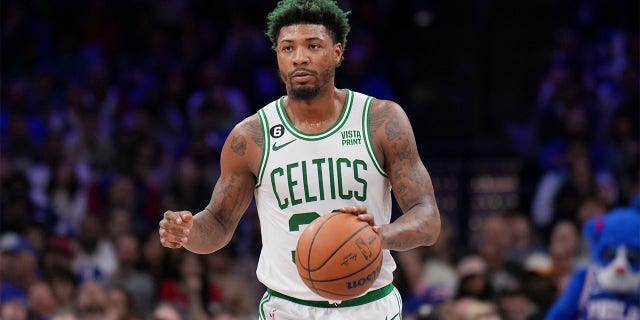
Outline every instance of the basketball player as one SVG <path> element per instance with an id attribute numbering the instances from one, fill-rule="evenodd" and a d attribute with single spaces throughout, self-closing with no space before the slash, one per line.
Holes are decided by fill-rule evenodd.
<path id="1" fill-rule="evenodd" d="M 159 224 L 160 242 L 167 248 L 184 247 L 192 252 L 204 254 L 214 252 L 229 243 L 238 223 L 254 196 L 259 216 L 263 246 L 257 268 L 257 277 L 268 289 L 259 305 L 259 319 L 399 319 L 401 315 L 401 298 L 392 284 L 392 273 L 396 266 L 388 250 L 407 250 L 415 247 L 435 244 L 440 231 L 440 219 L 429 174 L 420 159 L 409 120 L 399 105 L 391 101 L 380 100 L 348 89 L 334 87 L 335 69 L 342 62 L 349 26 L 347 16 L 332 0 L 282 0 L 267 18 L 267 32 L 275 50 L 281 79 L 286 84 L 286 95 L 267 105 L 237 125 L 226 140 L 221 155 L 221 175 L 214 188 L 210 202 L 204 210 L 194 215 L 187 211 L 167 211 Z M 318 217 L 335 210 L 351 213 L 368 222 L 381 237 L 384 254 L 382 269 L 376 281 L 364 295 L 347 301 L 327 301 L 307 288 L 299 277 L 292 257 L 299 237 L 305 226 Z M 391 189 L 404 213 L 391 224 Z"/>

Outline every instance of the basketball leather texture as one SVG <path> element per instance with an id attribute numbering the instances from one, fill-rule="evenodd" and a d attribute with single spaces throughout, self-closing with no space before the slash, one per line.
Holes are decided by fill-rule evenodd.
<path id="1" fill-rule="evenodd" d="M 296 252 L 296 264 L 299 275 L 305 284 L 314 292 L 330 300 L 342 301 L 354 298 L 366 292 L 378 277 L 382 263 L 381 239 L 368 223 L 358 220 L 356 216 L 350 213 L 333 212 L 322 216 L 313 221 L 303 232 L 298 240 Z"/>

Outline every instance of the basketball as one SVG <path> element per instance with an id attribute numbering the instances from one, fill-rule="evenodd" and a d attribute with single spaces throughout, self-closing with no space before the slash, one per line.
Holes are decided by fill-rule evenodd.
<path id="1" fill-rule="evenodd" d="M 355 298 L 368 290 L 378 277 L 382 263 L 381 239 L 368 223 L 358 220 L 356 216 L 350 213 L 333 212 L 322 216 L 313 221 L 302 233 L 298 241 L 295 256 L 296 266 L 301 279 L 312 291 L 329 300 L 341 301 Z"/>

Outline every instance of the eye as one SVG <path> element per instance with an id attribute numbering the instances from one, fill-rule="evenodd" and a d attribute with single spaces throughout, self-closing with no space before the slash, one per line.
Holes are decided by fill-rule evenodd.
<path id="1" fill-rule="evenodd" d="M 320 47 L 320 45 L 316 44 L 310 44 L 309 47 L 311 49 L 319 49 Z"/>
<path id="2" fill-rule="evenodd" d="M 290 52 L 292 50 L 292 46 L 285 46 L 281 48 L 281 51 L 286 52 Z"/>
<path id="3" fill-rule="evenodd" d="M 630 264 L 633 265 L 634 265 L 640 262 L 640 253 L 638 249 L 629 249 L 627 253 L 627 258 Z"/>
<path id="4" fill-rule="evenodd" d="M 604 260 L 604 261 L 608 262 L 612 261 L 615 257 L 616 252 L 615 251 L 613 248 L 606 248 L 602 251 L 601 255 Z"/>

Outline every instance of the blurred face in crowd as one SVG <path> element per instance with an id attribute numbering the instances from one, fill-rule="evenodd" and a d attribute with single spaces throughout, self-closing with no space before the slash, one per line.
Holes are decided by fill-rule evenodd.
<path id="1" fill-rule="evenodd" d="M 82 221 L 80 227 L 78 238 L 78 243 L 81 249 L 85 252 L 89 253 L 93 253 L 96 251 L 101 235 L 102 228 L 100 222 L 98 218 L 92 215 L 86 215 Z"/>
<path id="2" fill-rule="evenodd" d="M 128 211 L 122 208 L 114 208 L 110 213 L 107 229 L 108 236 L 112 239 L 115 239 L 119 237 L 132 231 L 132 220 L 131 216 Z"/>
<path id="3" fill-rule="evenodd" d="M 73 305 L 74 301 L 76 295 L 77 285 L 75 281 L 75 275 L 70 271 L 60 271 L 50 280 L 52 291 L 54 295 L 59 306 L 63 306 L 70 307 Z"/>
<path id="4" fill-rule="evenodd" d="M 20 301 L 16 299 L 11 300 L 7 301 L 0 305 L 0 319 L 7 320 L 28 320 L 27 313 L 27 309 L 25 305 Z"/>
<path id="5" fill-rule="evenodd" d="M 530 223 L 526 216 L 522 215 L 517 215 L 507 220 L 509 227 L 508 229 L 510 237 L 509 238 L 509 245 L 513 248 L 517 250 L 527 250 L 533 241 L 533 237 Z"/>
<path id="6" fill-rule="evenodd" d="M 452 320 L 497 320 L 501 319 L 497 311 L 495 306 L 491 303 L 478 300 L 471 298 L 463 298 L 463 299 L 456 301 L 453 309 Z"/>
<path id="7" fill-rule="evenodd" d="M 116 247 L 118 259 L 122 265 L 133 266 L 138 262 L 139 250 L 139 245 L 137 239 L 131 234 L 124 234 L 119 237 L 116 241 Z"/>
<path id="8" fill-rule="evenodd" d="M 565 221 L 559 223 L 553 228 L 551 236 L 550 247 L 550 253 L 552 258 L 565 255 L 572 256 L 574 255 L 578 248 L 578 233 L 575 226 L 569 222 Z"/>
<path id="9" fill-rule="evenodd" d="M 76 309 L 81 318 L 86 319 L 102 319 L 106 314 L 107 306 L 108 302 L 106 293 L 99 283 L 92 281 L 88 281 L 81 284 L 79 288 L 76 303 Z"/>
<path id="10" fill-rule="evenodd" d="M 288 26 L 282 27 L 277 40 L 277 59 L 281 79 L 285 84 L 290 98 L 298 100 L 309 100 L 315 98 L 321 92 L 333 87 L 336 66 L 339 64 L 342 53 L 342 45 L 334 42 L 325 26 L 314 24 L 295 24 Z"/>
<path id="11" fill-rule="evenodd" d="M 194 254 L 190 253 L 185 253 L 183 257 L 182 262 L 180 266 L 180 271 L 183 277 L 186 278 L 194 277 L 198 277 L 202 274 L 203 268 L 200 257 Z"/>
<path id="12" fill-rule="evenodd" d="M 507 319 L 514 320 L 524 320 L 528 319 L 528 315 L 530 308 L 531 303 L 527 297 L 524 293 L 510 293 L 499 298 L 498 302 L 502 311 Z"/>
<path id="13" fill-rule="evenodd" d="M 142 249 L 143 261 L 144 261 L 151 265 L 157 264 L 161 264 L 163 259 L 164 259 L 165 253 L 164 249 L 161 245 L 159 239 L 159 235 L 156 233 L 151 233 L 144 243 Z"/>
<path id="14" fill-rule="evenodd" d="M 107 291 L 107 297 L 108 302 L 107 307 L 107 313 L 110 318 L 114 320 L 128 319 L 131 313 L 130 307 L 130 303 L 129 298 L 124 290 L 120 288 L 113 288 Z"/>
<path id="15" fill-rule="evenodd" d="M 57 307 L 57 303 L 52 289 L 48 283 L 40 281 L 29 287 L 28 294 L 29 307 L 34 314 L 38 315 L 43 317 L 48 315 L 54 311 Z"/>
<path id="16" fill-rule="evenodd" d="M 17 285 L 25 287 L 29 286 L 31 281 L 36 277 L 37 262 L 33 252 L 25 250 L 21 250 L 17 252 L 4 252 L 0 253 L 0 279 L 9 279 Z"/>
<path id="17" fill-rule="evenodd" d="M 497 216 L 493 216 L 487 218 L 483 227 L 478 251 L 488 264 L 491 270 L 496 270 L 502 267 L 504 260 L 504 254 L 509 242 L 509 234 L 507 225 L 504 218 Z"/>
<path id="18" fill-rule="evenodd" d="M 162 304 L 158 306 L 157 306 L 152 315 L 151 319 L 156 320 L 182 320 L 181 316 L 180 315 L 177 311 L 176 309 L 169 305 Z"/>

